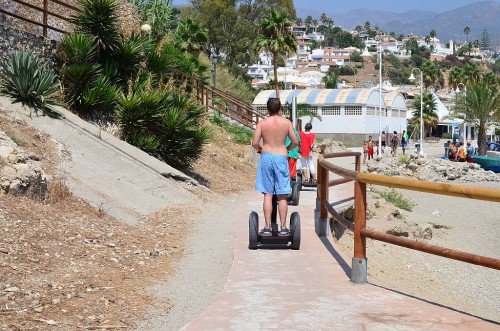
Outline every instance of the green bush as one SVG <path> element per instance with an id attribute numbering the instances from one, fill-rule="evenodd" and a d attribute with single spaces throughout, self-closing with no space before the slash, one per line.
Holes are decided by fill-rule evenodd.
<path id="1" fill-rule="evenodd" d="M 55 103 L 53 97 L 60 87 L 55 72 L 42 64 L 33 56 L 26 52 L 22 51 L 13 55 L 3 67 L 4 71 L 0 73 L 0 92 L 9 96 L 14 100 L 14 103 L 22 103 L 23 106 L 27 106 L 36 112 L 40 110 L 43 112 L 50 111 Z"/>
<path id="2" fill-rule="evenodd" d="M 232 124 L 228 122 L 223 118 L 219 112 L 214 111 L 210 118 L 210 122 L 224 129 L 228 132 L 234 136 L 236 142 L 240 144 L 250 144 L 252 140 L 253 136 L 253 131 L 247 128 Z"/>
<path id="3" fill-rule="evenodd" d="M 383 191 L 377 190 L 373 190 L 373 192 L 377 193 L 381 196 L 388 202 L 394 205 L 395 206 L 407 211 L 412 211 L 413 207 L 417 206 L 415 205 L 418 205 L 409 199 L 405 198 L 402 194 L 398 192 L 394 189 L 393 189 Z"/>
<path id="4" fill-rule="evenodd" d="M 146 90 L 142 89 L 127 96 L 122 94 L 118 99 L 117 121 L 121 130 L 123 139 L 130 143 L 163 160 L 172 166 L 181 169 L 189 168 L 201 155 L 203 146 L 208 140 L 211 132 L 200 123 L 204 115 L 204 109 L 189 98 L 172 91 L 161 91 L 156 89 Z"/>

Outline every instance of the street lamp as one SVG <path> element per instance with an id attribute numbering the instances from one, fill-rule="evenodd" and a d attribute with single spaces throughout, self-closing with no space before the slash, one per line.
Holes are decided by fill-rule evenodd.
<path id="1" fill-rule="evenodd" d="M 219 57 L 217 54 L 212 54 L 211 59 L 212 57 L 213 67 L 212 72 L 213 84 L 214 89 L 216 86 L 216 69 Z"/>
<path id="2" fill-rule="evenodd" d="M 357 75 L 356 71 L 352 66 L 348 65 L 344 65 L 344 67 L 348 67 L 352 69 L 354 73 L 354 77 L 355 75 L 354 80 L 355 78 L 354 83 L 354 89 L 356 84 L 357 79 L 356 81 L 356 75 Z"/>
<path id="3" fill-rule="evenodd" d="M 379 145 L 377 149 L 377 155 L 379 156 L 381 155 L 382 137 L 382 46 L 383 45 L 379 44 L 378 51 L 379 74 L 379 136 L 378 143 Z"/>
<path id="4" fill-rule="evenodd" d="M 413 68 L 410 75 L 409 80 L 413 82 L 415 79 L 415 75 L 414 77 L 413 71 L 416 70 L 420 73 L 420 122 L 420 154 L 423 154 L 423 72 L 418 68 Z"/>
<path id="5" fill-rule="evenodd" d="M 467 88 L 465 84 L 460 82 L 459 82 L 455 91 L 455 93 L 461 93 L 461 91 L 459 88 L 460 85 L 462 85 L 464 89 L 464 99 L 465 97 L 464 103 L 465 107 L 464 108 L 464 144 L 467 139 L 467 129 L 465 119 L 466 119 L 467 99 L 466 100 L 467 94 Z"/>

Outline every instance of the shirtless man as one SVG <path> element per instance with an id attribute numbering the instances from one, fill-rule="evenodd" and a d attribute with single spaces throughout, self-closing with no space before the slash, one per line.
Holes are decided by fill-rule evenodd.
<path id="1" fill-rule="evenodd" d="M 370 135 L 367 142 L 368 148 L 368 160 L 370 160 L 374 158 L 374 143 L 372 139 L 372 136 Z"/>
<path id="2" fill-rule="evenodd" d="M 286 219 L 288 208 L 286 197 L 291 192 L 289 168 L 287 156 L 288 151 L 293 150 L 298 144 L 298 140 L 291 123 L 289 120 L 281 116 L 281 104 L 279 98 L 270 98 L 267 103 L 269 117 L 258 122 L 253 138 L 252 143 L 253 148 L 262 154 L 258 165 L 256 181 L 256 190 L 262 192 L 264 195 L 263 207 L 265 219 L 265 226 L 260 233 L 263 235 L 271 235 L 270 227 L 272 208 L 272 198 L 275 193 L 278 199 L 278 210 L 280 218 L 281 228 L 280 235 L 288 235 L 289 231 L 286 226 Z M 287 135 L 292 142 L 286 148 L 285 143 Z M 260 144 L 261 138 L 263 142 L 262 147 Z"/>

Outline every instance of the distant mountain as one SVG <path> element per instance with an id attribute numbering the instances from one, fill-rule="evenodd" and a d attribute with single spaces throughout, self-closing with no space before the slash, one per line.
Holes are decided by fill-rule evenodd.
<path id="1" fill-rule="evenodd" d="M 413 10 L 403 13 L 397 13 L 379 10 L 359 9 L 339 14 L 329 14 L 334 20 L 334 24 L 347 29 L 352 29 L 359 25 L 364 26 L 365 22 L 369 21 L 372 26 L 377 26 L 387 32 L 394 32 L 397 34 L 414 34 L 422 36 L 427 36 L 431 30 L 435 30 L 439 39 L 444 42 L 451 40 L 464 41 L 466 37 L 463 32 L 465 26 L 469 26 L 471 30 L 469 37 L 469 41 L 481 38 L 483 30 L 487 30 L 493 45 L 500 46 L 500 4 L 496 1 L 485 1 L 468 5 L 452 10 L 441 13 L 437 13 L 430 11 L 425 11 Z M 296 10 L 299 17 L 303 17 L 301 8 Z M 311 15 L 319 19 L 319 15 Z"/>

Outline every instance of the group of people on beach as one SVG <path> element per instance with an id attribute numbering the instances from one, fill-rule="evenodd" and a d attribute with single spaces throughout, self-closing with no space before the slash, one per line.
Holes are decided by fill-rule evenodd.
<path id="1" fill-rule="evenodd" d="M 266 236 L 271 236 L 271 225 L 272 201 L 273 195 L 277 195 L 280 227 L 279 235 L 287 236 L 290 232 L 286 226 L 286 219 L 288 208 L 287 195 L 291 193 L 290 179 L 296 177 L 297 163 L 299 159 L 305 181 L 316 181 L 316 170 L 313 163 L 311 152 L 316 142 L 315 135 L 310 132 L 312 128 L 311 122 L 305 125 L 305 131 L 298 131 L 294 129 L 290 120 L 282 116 L 280 98 L 270 98 L 267 102 L 268 117 L 258 122 L 252 141 L 252 146 L 261 155 L 258 166 L 256 180 L 256 190 L 264 194 L 263 210 L 264 210 L 265 225 L 260 234 Z"/>
<path id="2" fill-rule="evenodd" d="M 448 140 L 446 145 L 448 146 L 446 151 L 447 157 L 450 161 L 460 162 L 464 162 L 473 163 L 473 159 L 474 155 L 477 155 L 477 147 L 473 146 L 471 142 L 467 142 L 467 146 L 465 147 L 463 142 L 457 142 L 453 143 Z"/>
<path id="3" fill-rule="evenodd" d="M 398 131 L 393 131 L 389 136 L 389 144 L 391 148 L 391 155 L 396 157 L 397 153 L 398 146 L 401 146 L 402 148 L 403 155 L 405 155 L 408 144 L 409 137 L 404 129 L 400 137 L 397 132 Z M 365 142 L 364 140 L 363 147 L 363 153 L 364 155 L 363 164 L 365 164 L 374 157 L 374 149 L 376 146 L 378 152 L 379 144 L 373 141 L 371 134 Z M 387 145 L 387 135 L 385 131 L 382 131 L 381 136 L 381 145 L 380 143 L 381 153 L 383 154 Z"/>

